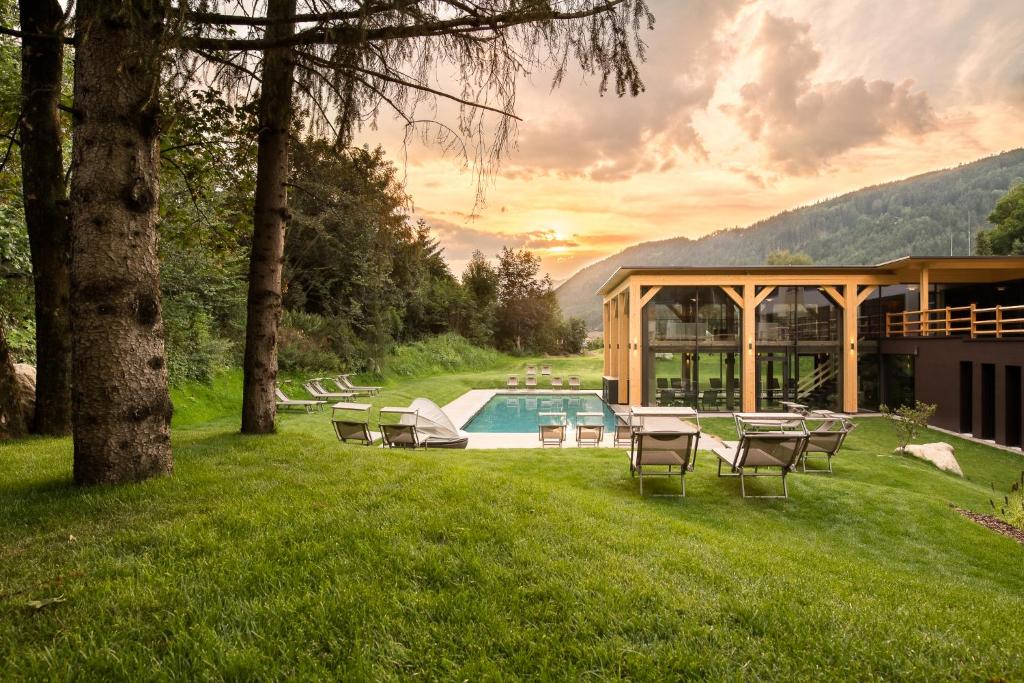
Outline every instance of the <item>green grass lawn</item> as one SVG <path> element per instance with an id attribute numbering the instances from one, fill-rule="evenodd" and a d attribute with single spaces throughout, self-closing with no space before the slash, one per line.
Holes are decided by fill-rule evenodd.
<path id="1" fill-rule="evenodd" d="M 863 419 L 835 464 L 835 476 L 794 475 L 788 501 L 741 500 L 736 480 L 716 478 L 712 458 L 703 452 L 687 482 L 687 499 L 640 497 L 618 450 L 392 451 L 338 444 L 325 414 L 283 416 L 276 436 L 244 438 L 237 433 L 238 374 L 229 373 L 207 387 L 175 391 L 175 476 L 131 486 L 79 489 L 70 484 L 70 441 L 37 439 L 0 446 L 0 681 L 35 678 L 372 679 L 619 678 L 1017 680 L 1024 678 L 1024 548 L 957 515 L 950 504 L 987 512 L 993 483 L 1001 493 L 1024 467 L 1021 456 L 953 439 L 967 481 L 891 453 L 895 439 L 881 419 Z M 504 375 L 524 362 L 508 360 L 502 367 L 389 379 L 378 404 L 403 404 L 418 394 L 444 403 L 468 388 L 504 385 Z M 600 358 L 559 362 L 596 383 Z M 705 429 L 729 437 L 730 422 L 706 420 Z M 60 596 L 65 601 L 35 610 L 27 602 Z M 673 492 L 677 484 L 660 480 L 648 490 Z"/>

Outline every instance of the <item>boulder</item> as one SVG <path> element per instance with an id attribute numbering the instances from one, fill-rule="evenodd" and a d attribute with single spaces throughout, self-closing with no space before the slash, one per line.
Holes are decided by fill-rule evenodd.
<path id="1" fill-rule="evenodd" d="M 31 365 L 20 363 L 14 364 L 15 377 L 18 388 L 18 402 L 23 413 L 26 425 L 31 426 L 34 418 L 36 395 L 36 368 Z"/>
<path id="2" fill-rule="evenodd" d="M 932 463 L 941 470 L 963 477 L 963 473 L 954 455 L 953 445 L 943 442 L 926 444 L 912 444 L 903 449 L 896 448 L 896 452 L 918 458 Z"/>

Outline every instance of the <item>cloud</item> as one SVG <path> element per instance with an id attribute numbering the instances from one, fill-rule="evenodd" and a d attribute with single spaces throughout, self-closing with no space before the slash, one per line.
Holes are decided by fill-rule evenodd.
<path id="1" fill-rule="evenodd" d="M 761 56 L 760 72 L 756 80 L 746 83 L 740 90 L 741 104 L 729 109 L 752 140 L 761 141 L 766 148 L 771 165 L 793 175 L 812 174 L 827 166 L 832 158 L 855 147 L 880 141 L 897 132 L 917 137 L 937 127 L 937 119 L 926 93 L 913 91 L 912 81 L 895 82 L 883 80 L 868 81 L 861 77 L 816 84 L 810 78 L 821 63 L 821 53 L 810 40 L 808 24 L 767 13 L 754 43 Z"/>

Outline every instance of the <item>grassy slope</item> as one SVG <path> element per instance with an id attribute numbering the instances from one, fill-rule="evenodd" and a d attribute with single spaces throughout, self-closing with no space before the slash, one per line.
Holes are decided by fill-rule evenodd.
<path id="1" fill-rule="evenodd" d="M 958 457 L 970 480 L 963 482 L 922 463 L 889 455 L 894 441 L 883 422 L 865 419 L 836 463 L 836 476 L 794 476 L 790 502 L 741 501 L 736 481 L 715 478 L 711 459 L 702 453 L 684 499 L 639 497 L 618 450 L 391 452 L 337 444 L 323 415 L 285 417 L 274 437 L 239 437 L 231 412 L 210 420 L 218 406 L 233 406 L 238 377 L 227 376 L 211 389 L 177 393 L 176 476 L 132 486 L 82 490 L 69 485 L 69 441 L 34 439 L 0 449 L 0 679 L 55 677 L 310 678 L 342 673 L 349 678 L 631 677 L 796 678 L 1023 678 L 1024 549 L 954 514 L 949 502 L 984 511 L 993 481 L 1004 489 L 1024 465 L 1019 456 L 955 440 Z M 523 363 L 509 360 L 503 368 L 407 379 L 380 400 L 400 404 L 418 393 L 443 403 L 470 387 L 503 382 L 505 371 Z M 67 601 L 35 612 L 25 602 L 58 594 Z M 730 423 L 716 419 L 706 427 L 727 436 Z M 584 360 L 581 372 L 594 380 L 595 360 Z"/>

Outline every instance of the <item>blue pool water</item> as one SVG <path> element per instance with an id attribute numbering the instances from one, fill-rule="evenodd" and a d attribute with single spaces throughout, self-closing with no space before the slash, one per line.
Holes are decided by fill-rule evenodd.
<path id="1" fill-rule="evenodd" d="M 542 419 L 538 414 L 542 412 L 564 412 L 571 429 L 577 425 L 577 412 L 602 412 L 606 432 L 614 431 L 616 418 L 614 412 L 595 394 L 576 395 L 566 394 L 534 394 L 528 395 L 496 394 L 463 427 L 464 431 L 482 433 L 535 433 Z M 550 418 L 542 418 L 548 420 L 544 424 L 550 424 Z"/>

